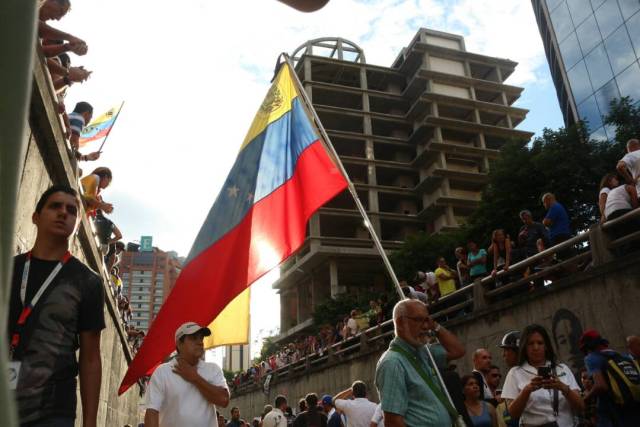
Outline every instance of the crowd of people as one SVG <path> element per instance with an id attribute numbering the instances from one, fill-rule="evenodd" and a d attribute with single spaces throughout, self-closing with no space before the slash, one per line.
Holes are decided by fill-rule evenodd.
<path id="1" fill-rule="evenodd" d="M 461 341 L 452 333 L 432 319 L 425 304 L 416 300 L 406 299 L 396 304 L 392 314 L 396 335 L 377 363 L 375 380 L 380 402 L 369 401 L 366 383 L 357 379 L 350 388 L 333 395 L 326 394 L 320 399 L 312 392 L 289 405 L 287 396 L 277 395 L 273 405 L 266 405 L 262 413 L 244 420 L 237 407 L 232 408 L 228 419 L 217 412 L 218 427 L 254 426 L 259 427 L 316 426 L 347 427 L 434 426 L 450 427 L 460 419 L 469 427 L 497 427 L 536 426 L 557 427 L 640 426 L 640 336 L 630 336 L 627 340 L 628 353 L 619 353 L 610 348 L 607 340 L 594 330 L 586 330 L 579 339 L 579 346 L 584 356 L 585 367 L 574 373 L 565 362 L 559 359 L 547 329 L 538 324 L 507 332 L 501 340 L 499 347 L 506 375 L 493 362 L 493 349 L 477 348 L 470 356 L 474 370 L 461 376 L 456 373 L 455 361 L 465 356 L 465 349 Z"/>
<path id="2" fill-rule="evenodd" d="M 103 199 L 103 190 L 109 187 L 113 178 L 112 171 L 107 167 L 98 167 L 83 176 L 82 162 L 98 161 L 102 152 L 81 153 L 82 131 L 90 123 L 93 116 L 93 107 L 89 102 L 83 101 L 77 103 L 69 114 L 64 101 L 68 91 L 74 84 L 83 83 L 89 78 L 92 72 L 87 70 L 82 66 L 72 66 L 69 52 L 82 57 L 88 52 L 88 46 L 86 42 L 74 36 L 51 27 L 48 22 L 62 19 L 70 10 L 70 0 L 48 0 L 40 3 L 38 30 L 40 49 L 46 59 L 46 63 L 57 98 L 58 111 L 64 125 L 67 146 L 76 173 L 79 178 L 79 186 L 85 210 L 93 223 L 103 256 L 106 269 L 110 277 L 110 288 L 116 301 L 131 348 L 134 353 L 138 350 L 144 337 L 144 332 L 135 328 L 131 323 L 131 311 L 127 297 L 121 293 L 122 282 L 118 265 L 125 247 L 122 241 L 122 234 L 114 222 L 108 216 L 114 212 L 114 205 Z"/>
<path id="3" fill-rule="evenodd" d="M 380 325 L 389 318 L 391 311 L 391 306 L 387 297 L 383 296 L 377 299 L 369 301 L 369 310 L 365 311 L 358 308 L 352 309 L 348 315 L 340 316 L 335 319 L 335 323 L 321 325 L 317 334 L 302 336 L 291 342 L 281 345 L 280 349 L 260 360 L 255 361 L 251 367 L 244 371 L 235 373 L 230 385 L 235 389 L 244 384 L 253 383 L 260 383 L 265 376 L 285 366 L 297 362 L 306 357 L 315 355 L 322 356 L 328 353 L 328 347 L 334 347 L 335 351 L 340 350 L 342 343 L 356 336 L 361 332 Z"/>

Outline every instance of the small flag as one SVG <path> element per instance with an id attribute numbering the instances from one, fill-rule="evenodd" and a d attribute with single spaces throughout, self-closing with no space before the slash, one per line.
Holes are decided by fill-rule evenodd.
<path id="1" fill-rule="evenodd" d="M 82 130 L 79 141 L 80 148 L 84 146 L 88 143 L 92 141 L 106 137 L 109 133 L 113 125 L 114 124 L 122 106 L 122 104 L 112 108 L 92 121 Z"/>
<path id="2" fill-rule="evenodd" d="M 307 221 L 318 209 L 347 187 L 347 181 L 329 155 L 317 130 L 307 114 L 302 96 L 293 76 L 294 72 L 286 62 L 281 68 L 256 115 L 233 166 L 196 239 L 180 274 L 167 300 L 163 305 L 120 385 L 119 394 L 123 393 L 142 376 L 150 373 L 175 347 L 174 332 L 183 322 L 191 321 L 207 326 L 241 293 L 297 250 L 305 242 Z"/>

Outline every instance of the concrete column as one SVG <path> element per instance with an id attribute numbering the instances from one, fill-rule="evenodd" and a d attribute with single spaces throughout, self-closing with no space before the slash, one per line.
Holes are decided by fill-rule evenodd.
<path id="1" fill-rule="evenodd" d="M 501 97 L 503 105 L 508 106 L 509 106 L 508 99 L 505 92 L 503 90 L 501 93 Z"/>
<path id="2" fill-rule="evenodd" d="M 445 213 L 447 222 L 448 225 L 453 227 L 457 226 L 457 221 L 456 221 L 454 213 L 453 208 L 451 205 L 447 205 Z M 446 192 L 448 195 L 448 188 Z M 448 179 L 447 182 L 448 184 Z"/>
<path id="3" fill-rule="evenodd" d="M 439 159 L 440 167 L 446 170 L 447 166 L 446 156 L 444 152 L 439 152 Z"/>
<path id="4" fill-rule="evenodd" d="M 320 241 L 312 238 L 316 237 L 320 237 L 321 235 L 320 221 L 319 214 L 316 213 L 310 218 L 309 223 L 309 230 L 311 239 L 310 242 L 310 250 L 317 250 L 320 245 Z"/>
<path id="5" fill-rule="evenodd" d="M 329 262 L 330 287 L 331 291 L 331 297 L 333 298 L 340 294 L 345 293 L 347 289 L 343 286 L 340 286 L 338 279 L 338 270 L 337 261 L 334 259 L 330 259 Z"/>
<path id="6" fill-rule="evenodd" d="M 485 296 L 485 290 L 482 284 L 480 279 L 476 279 L 473 284 L 473 313 L 483 309 L 487 307 L 487 302 Z"/>
<path id="7" fill-rule="evenodd" d="M 443 178 L 441 188 L 443 197 L 444 196 L 449 196 L 450 194 L 450 186 L 449 179 L 447 178 Z"/>
<path id="8" fill-rule="evenodd" d="M 502 73 L 499 67 L 496 67 L 496 75 L 499 83 L 503 83 Z"/>
<path id="9" fill-rule="evenodd" d="M 608 235 L 604 231 L 600 225 L 595 225 L 590 230 L 589 241 L 591 249 L 593 267 L 598 266 L 611 261 L 615 258 L 614 254 L 609 249 L 609 244 L 611 240 Z"/>

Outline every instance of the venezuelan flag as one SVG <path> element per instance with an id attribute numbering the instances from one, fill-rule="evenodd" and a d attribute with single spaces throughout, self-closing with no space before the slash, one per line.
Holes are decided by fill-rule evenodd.
<path id="1" fill-rule="evenodd" d="M 306 225 L 312 214 L 329 200 L 346 188 L 347 182 L 325 150 L 323 143 L 305 111 L 302 100 L 292 76 L 293 71 L 284 63 L 259 109 L 233 166 L 197 237 L 171 293 L 159 312 L 120 386 L 119 393 L 123 393 L 140 377 L 152 371 L 159 362 L 175 348 L 174 333 L 178 326 L 187 321 L 194 321 L 202 325 L 209 325 L 236 296 L 298 249 L 305 239 Z"/>
<path id="2" fill-rule="evenodd" d="M 82 147 L 88 143 L 95 140 L 106 137 L 115 122 L 121 108 L 121 104 L 120 106 L 111 108 L 105 113 L 96 118 L 82 130 L 79 140 L 79 145 Z"/>

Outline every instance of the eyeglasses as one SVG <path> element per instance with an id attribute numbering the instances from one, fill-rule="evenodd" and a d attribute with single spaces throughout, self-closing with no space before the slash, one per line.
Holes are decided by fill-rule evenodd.
<path id="1" fill-rule="evenodd" d="M 404 317 L 416 322 L 423 324 L 428 322 L 432 319 L 428 316 L 424 317 L 418 317 L 406 316 L 406 315 L 402 317 Z"/>

